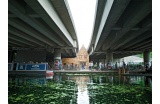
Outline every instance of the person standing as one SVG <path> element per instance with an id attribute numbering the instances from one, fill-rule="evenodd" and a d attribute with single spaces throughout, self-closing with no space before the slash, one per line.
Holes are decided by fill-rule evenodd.
<path id="1" fill-rule="evenodd" d="M 123 62 L 123 67 L 125 70 L 126 66 L 126 65 L 124 61 Z"/>
<path id="2" fill-rule="evenodd" d="M 101 70 L 101 63 L 99 63 L 99 70 Z"/>
<path id="3" fill-rule="evenodd" d="M 115 69 L 119 68 L 117 66 L 117 61 L 115 64 Z"/>

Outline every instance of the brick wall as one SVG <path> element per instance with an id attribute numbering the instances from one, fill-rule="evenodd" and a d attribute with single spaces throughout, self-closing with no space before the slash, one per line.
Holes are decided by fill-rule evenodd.
<path id="1" fill-rule="evenodd" d="M 70 66 L 73 62 L 74 65 L 79 65 L 77 66 L 81 67 L 81 63 L 84 63 L 82 62 L 86 63 L 85 69 L 86 67 L 88 70 L 89 64 L 89 56 L 87 51 L 85 47 L 83 46 L 82 46 L 78 53 L 76 58 L 63 58 L 62 61 L 63 66 L 65 63 L 66 65 L 70 64 Z"/>

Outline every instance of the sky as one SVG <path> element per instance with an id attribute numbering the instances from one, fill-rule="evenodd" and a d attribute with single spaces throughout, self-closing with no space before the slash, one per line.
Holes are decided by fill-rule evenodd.
<path id="1" fill-rule="evenodd" d="M 79 50 L 83 44 L 87 50 L 87 48 L 88 48 L 91 37 L 92 36 L 93 28 L 95 14 L 96 4 L 96 0 L 67 0 L 69 5 L 73 20 L 74 24 L 78 39 L 79 45 Z"/>

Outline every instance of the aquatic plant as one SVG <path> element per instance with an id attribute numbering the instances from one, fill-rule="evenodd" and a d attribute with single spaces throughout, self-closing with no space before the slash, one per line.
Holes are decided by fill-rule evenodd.
<path id="1" fill-rule="evenodd" d="M 47 84 L 45 85 L 38 85 L 40 84 L 31 85 L 30 83 L 26 83 L 22 86 L 18 85 L 16 85 L 13 83 L 9 83 L 8 90 L 8 100 L 9 104 L 70 104 L 70 101 L 72 101 L 72 103 L 76 103 L 77 101 L 77 94 L 78 90 L 77 89 L 77 85 L 72 81 L 67 80 L 59 83 L 53 82 L 47 82 Z"/>
<path id="2" fill-rule="evenodd" d="M 97 84 L 91 85 L 93 84 L 88 84 L 88 88 L 89 94 L 90 104 L 96 104 L 94 103 L 101 104 L 105 103 L 107 102 L 111 104 L 129 104 L 127 103 L 133 104 L 137 104 L 135 103 L 142 104 L 151 104 L 152 100 L 152 89 L 149 87 L 140 86 L 136 85 L 119 85 L 103 84 Z"/>

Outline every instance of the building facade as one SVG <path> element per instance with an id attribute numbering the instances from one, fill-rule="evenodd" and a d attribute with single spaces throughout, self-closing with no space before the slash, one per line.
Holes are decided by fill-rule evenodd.
<path id="1" fill-rule="evenodd" d="M 89 67 L 89 56 L 87 50 L 84 46 L 82 46 L 77 55 L 77 57 L 73 58 L 62 58 L 62 62 L 64 70 L 65 69 L 88 69 Z"/>

